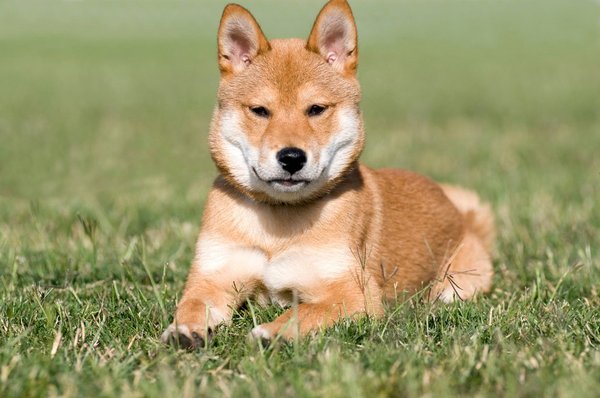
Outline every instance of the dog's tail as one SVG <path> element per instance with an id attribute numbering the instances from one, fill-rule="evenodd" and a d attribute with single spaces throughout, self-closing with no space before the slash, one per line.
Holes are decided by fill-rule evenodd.
<path id="1" fill-rule="evenodd" d="M 476 193 L 457 186 L 442 184 L 441 186 L 445 194 L 464 217 L 468 229 L 472 232 L 480 239 L 488 254 L 492 252 L 495 238 L 495 225 L 494 216 L 489 204 L 482 202 Z"/>

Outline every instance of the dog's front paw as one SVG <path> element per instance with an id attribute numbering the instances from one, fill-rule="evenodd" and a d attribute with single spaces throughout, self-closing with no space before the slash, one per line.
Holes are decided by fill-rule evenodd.
<path id="1" fill-rule="evenodd" d="M 201 325 L 195 325 L 177 324 L 173 323 L 164 331 L 161 337 L 161 341 L 166 344 L 179 348 L 191 350 L 205 347 L 207 343 L 212 337 L 212 330 L 210 329 L 202 328 Z"/>
<path id="2" fill-rule="evenodd" d="M 247 337 L 249 342 L 255 342 L 259 343 L 264 347 L 268 347 L 271 343 L 275 336 L 274 336 L 272 332 L 265 327 L 260 325 L 253 328 Z"/>

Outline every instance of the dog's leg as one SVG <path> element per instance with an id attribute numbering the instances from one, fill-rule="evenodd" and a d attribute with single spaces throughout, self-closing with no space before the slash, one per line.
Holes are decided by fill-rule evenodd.
<path id="1" fill-rule="evenodd" d="M 249 296 L 253 294 L 258 285 L 257 274 L 261 272 L 265 261 L 264 255 L 258 251 L 240 246 L 233 243 L 223 241 L 217 242 L 214 239 L 206 244 L 200 239 L 197 249 L 198 253 L 190 271 L 182 298 L 177 307 L 174 321 L 165 331 L 162 336 L 163 342 L 173 344 L 185 348 L 195 348 L 203 346 L 210 337 L 215 326 L 230 321 L 234 310 L 242 304 Z"/>
<path id="2" fill-rule="evenodd" d="M 460 244 L 455 251 L 442 266 L 432 287 L 429 296 L 431 301 L 440 300 L 447 303 L 456 300 L 466 300 L 478 293 L 488 292 L 490 290 L 493 273 L 492 263 L 489 254 L 485 248 L 483 242 L 473 233 L 468 231 Z"/>
<path id="3" fill-rule="evenodd" d="M 488 292 L 491 287 L 493 272 L 491 253 L 495 234 L 494 219 L 493 214 L 488 204 L 482 202 L 475 193 L 456 186 L 442 185 L 444 192 L 464 217 L 466 228 L 466 233 L 461 243 L 441 267 L 430 292 L 430 299 L 451 302 L 455 300 L 466 300 L 480 292 Z"/>
<path id="4" fill-rule="evenodd" d="M 217 279 L 203 276 L 197 271 L 192 270 L 189 276 L 185 291 L 181 300 L 178 304 L 174 321 L 165 331 L 162 336 L 163 342 L 179 346 L 183 348 L 193 348 L 202 347 L 211 336 L 215 326 L 230 321 L 234 310 L 250 295 L 253 285 L 247 281 Z"/>
<path id="5" fill-rule="evenodd" d="M 383 314 L 383 308 L 380 289 L 372 279 L 362 283 L 355 280 L 339 281 L 328 284 L 320 285 L 319 296 L 311 294 L 316 292 L 305 292 L 299 296 L 308 298 L 308 302 L 303 302 L 293 306 L 272 322 L 259 325 L 252 330 L 250 337 L 261 340 L 270 340 L 278 336 L 288 340 L 304 336 L 319 329 L 325 328 L 344 318 L 367 315 L 379 316 Z"/>

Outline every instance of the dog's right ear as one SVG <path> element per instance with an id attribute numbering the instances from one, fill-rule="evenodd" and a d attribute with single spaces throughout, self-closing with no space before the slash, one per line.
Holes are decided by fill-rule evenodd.
<path id="1" fill-rule="evenodd" d="M 236 4 L 229 4 L 224 9 L 218 32 L 218 61 L 222 76 L 238 73 L 246 68 L 253 60 L 258 55 L 270 50 L 270 46 L 268 41 L 257 22 L 250 12 L 241 6 Z"/>
<path id="2" fill-rule="evenodd" d="M 355 75 L 358 63 L 357 31 L 355 21 L 350 6 L 346 0 L 330 0 L 325 5 L 320 12 L 313 26 L 306 45 L 307 49 L 321 55 L 325 60 L 329 64 L 338 71 L 346 75 L 351 76 Z"/>

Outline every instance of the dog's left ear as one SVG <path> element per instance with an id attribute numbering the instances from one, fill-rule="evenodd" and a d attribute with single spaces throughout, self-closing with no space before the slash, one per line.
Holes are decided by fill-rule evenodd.
<path id="1" fill-rule="evenodd" d="M 218 61 L 222 76 L 239 73 L 245 69 L 253 60 L 257 56 L 270 50 L 270 45 L 256 20 L 248 10 L 236 4 L 230 4 L 225 7 L 220 23 L 218 33 Z"/>
<path id="2" fill-rule="evenodd" d="M 351 8 L 346 0 L 330 0 L 322 9 L 313 25 L 312 29 L 307 42 L 306 48 L 321 55 L 329 64 L 342 74 L 351 76 L 356 74 L 358 62 L 357 30 Z"/>

